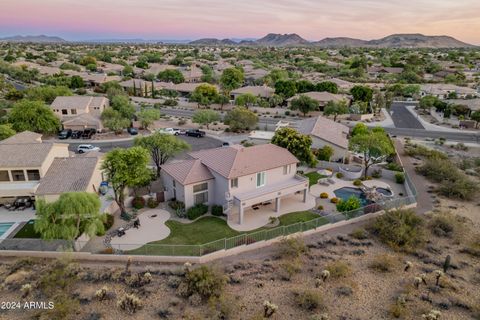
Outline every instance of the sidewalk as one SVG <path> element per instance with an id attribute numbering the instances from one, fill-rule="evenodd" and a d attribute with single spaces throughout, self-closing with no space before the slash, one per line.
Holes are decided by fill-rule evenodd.
<path id="1" fill-rule="evenodd" d="M 447 132 L 468 133 L 476 133 L 479 131 L 470 130 L 466 130 L 450 128 L 445 127 L 429 123 L 420 116 L 419 116 L 415 110 L 415 106 L 406 106 L 406 108 L 412 115 L 416 117 L 416 118 L 422 125 L 427 131 L 442 131 Z"/>

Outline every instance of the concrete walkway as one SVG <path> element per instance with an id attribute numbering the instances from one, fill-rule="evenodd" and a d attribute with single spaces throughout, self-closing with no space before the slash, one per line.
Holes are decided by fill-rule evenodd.
<path id="1" fill-rule="evenodd" d="M 141 213 L 138 217 L 140 221 L 140 226 L 138 229 L 132 228 L 127 230 L 125 235 L 121 237 L 113 237 L 111 240 L 112 247 L 116 249 L 127 250 L 131 250 L 139 248 L 147 243 L 164 239 L 168 237 L 170 233 L 170 229 L 165 224 L 166 221 L 170 219 L 170 214 L 168 211 L 161 209 L 152 209 Z"/>

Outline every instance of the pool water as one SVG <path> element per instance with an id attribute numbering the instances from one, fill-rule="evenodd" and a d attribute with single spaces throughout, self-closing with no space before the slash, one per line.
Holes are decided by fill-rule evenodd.
<path id="1" fill-rule="evenodd" d="M 14 225 L 14 223 L 0 223 L 0 238 L 8 229 L 9 231 L 10 227 Z"/>
<path id="2" fill-rule="evenodd" d="M 360 199 L 361 205 L 365 206 L 371 203 L 366 197 L 365 193 L 360 189 L 358 188 L 347 187 L 343 187 L 334 191 L 335 196 L 340 199 L 344 200 L 344 201 L 349 199 L 352 195 Z"/>
<path id="3" fill-rule="evenodd" d="M 376 190 L 377 192 L 386 196 L 392 196 L 393 194 L 391 190 L 384 188 L 376 188 Z"/>

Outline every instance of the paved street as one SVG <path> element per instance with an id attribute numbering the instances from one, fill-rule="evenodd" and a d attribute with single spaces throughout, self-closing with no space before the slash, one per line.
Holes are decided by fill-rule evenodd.
<path id="1" fill-rule="evenodd" d="M 390 112 L 391 116 L 396 128 L 422 129 L 425 129 L 420 122 L 406 107 L 407 105 L 411 105 L 415 103 L 409 102 L 405 103 L 401 102 L 394 102 L 391 107 Z"/>

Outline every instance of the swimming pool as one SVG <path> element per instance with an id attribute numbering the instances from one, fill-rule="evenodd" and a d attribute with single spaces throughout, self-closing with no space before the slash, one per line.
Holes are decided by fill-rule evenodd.
<path id="1" fill-rule="evenodd" d="M 334 192 L 335 196 L 340 199 L 344 200 L 344 201 L 351 197 L 352 195 L 360 199 L 361 205 L 365 206 L 371 203 L 371 201 L 366 198 L 366 195 L 361 189 L 357 188 L 348 187 L 344 187 L 333 191 Z"/>
<path id="2" fill-rule="evenodd" d="M 2 237 L 2 235 L 10 229 L 14 224 L 15 223 L 0 223 L 0 237 Z"/>

